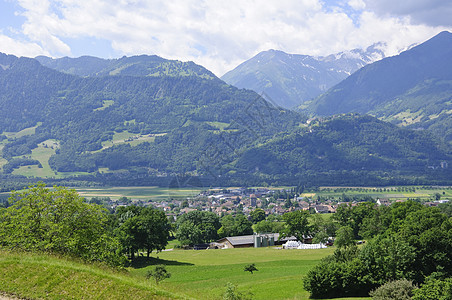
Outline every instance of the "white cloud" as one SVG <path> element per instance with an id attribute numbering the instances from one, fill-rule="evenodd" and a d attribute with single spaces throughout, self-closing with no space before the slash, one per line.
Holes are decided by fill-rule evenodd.
<path id="1" fill-rule="evenodd" d="M 31 42 L 17 40 L 5 35 L 0 32 L 0 52 L 8 54 L 12 54 L 18 56 L 34 57 L 38 55 L 49 55 L 49 52 L 45 51 L 42 47 L 35 43 L 29 43 Z"/>
<path id="2" fill-rule="evenodd" d="M 42 49 L 56 56 L 71 55 L 70 43 L 63 40 L 91 37 L 111 41 L 112 48 L 121 54 L 128 55 L 143 54 L 156 54 L 166 58 L 185 60 L 192 60 L 205 66 L 220 75 L 261 51 L 273 48 L 292 53 L 323 55 L 358 47 L 365 47 L 375 42 L 386 41 L 392 52 L 416 42 L 422 41 L 438 32 L 438 28 L 421 25 L 412 25 L 409 17 L 398 18 L 368 11 L 369 0 L 356 0 L 342 1 L 356 10 L 360 10 L 358 17 L 351 18 L 342 8 L 326 7 L 322 0 L 281 0 L 277 1 L 259 0 L 244 1 L 240 0 L 175 0 L 171 1 L 151 0 L 121 0 L 117 1 L 101 0 L 18 0 L 24 10 L 22 14 L 27 20 L 21 29 L 32 43 L 41 45 Z"/>
<path id="3" fill-rule="evenodd" d="M 362 0 L 349 0 L 348 3 L 349 6 L 356 10 L 361 10 L 365 9 L 366 5 L 364 1 Z"/>

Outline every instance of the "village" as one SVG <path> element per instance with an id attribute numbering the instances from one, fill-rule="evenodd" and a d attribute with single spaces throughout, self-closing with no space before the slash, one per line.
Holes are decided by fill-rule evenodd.
<path id="1" fill-rule="evenodd" d="M 278 189 L 272 188 L 247 188 L 243 187 L 230 189 L 222 188 L 210 189 L 202 191 L 198 194 L 188 197 L 173 197 L 170 195 L 164 200 L 160 201 L 156 201 L 152 199 L 146 200 L 137 200 L 126 197 L 122 197 L 115 201 L 109 197 L 94 197 L 88 202 L 102 204 L 109 209 L 113 210 L 117 207 L 122 206 L 134 205 L 141 206 L 151 206 L 157 209 L 163 210 L 170 219 L 176 220 L 179 215 L 193 211 L 207 211 L 212 212 L 221 217 L 230 214 L 243 214 L 248 217 L 251 212 L 258 208 L 264 211 L 266 216 L 272 215 L 277 217 L 289 212 L 297 210 L 305 210 L 311 213 L 318 213 L 322 214 L 335 213 L 338 206 L 344 203 L 354 206 L 361 202 L 374 202 L 378 205 L 388 206 L 395 202 L 404 202 L 408 198 L 401 198 L 394 201 L 384 197 L 358 196 L 353 197 L 345 194 L 341 197 L 322 197 L 310 192 L 306 193 L 297 192 L 295 188 L 284 188 Z M 437 206 L 438 204 L 447 202 L 450 200 L 437 198 L 422 202 L 427 206 Z"/>

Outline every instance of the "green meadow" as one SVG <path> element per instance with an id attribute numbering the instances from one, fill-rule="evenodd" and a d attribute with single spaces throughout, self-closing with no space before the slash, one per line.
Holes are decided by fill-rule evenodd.
<path id="1" fill-rule="evenodd" d="M 197 299 L 221 299 L 229 282 L 237 286 L 238 291 L 247 294 L 252 295 L 252 299 L 309 299 L 309 293 L 304 290 L 302 284 L 302 278 L 320 259 L 333 253 L 334 248 L 311 250 L 283 250 L 270 247 L 263 248 L 224 249 L 220 250 L 182 250 L 166 251 L 155 254 L 148 260 L 143 257 L 138 258 L 133 267 L 129 269 L 131 275 L 140 278 L 144 276 L 148 270 L 152 269 L 154 264 L 164 264 L 172 276 L 160 283 L 160 287 L 171 292 L 179 292 Z M 244 271 L 244 266 L 253 262 L 258 270 L 252 274 Z"/>
<path id="2" fill-rule="evenodd" d="M 41 254 L 19 253 L 0 250 L 0 292 L 28 299 L 222 299 L 228 283 L 234 284 L 239 292 L 253 297 L 250 299 L 309 299 L 309 294 L 302 288 L 302 278 L 321 258 L 333 253 L 334 248 L 311 250 L 282 250 L 274 248 L 247 248 L 243 249 L 209 250 L 178 250 L 155 253 L 148 259 L 144 257 L 137 258 L 133 265 L 125 270 L 114 270 L 101 265 L 88 264 L 72 259 Z M 155 264 L 164 264 L 172 276 L 156 285 L 154 281 L 145 278 L 146 272 L 153 268 Z M 245 265 L 254 262 L 258 270 L 252 274 L 243 270 Z M 356 300 L 369 298 L 352 298 Z"/>

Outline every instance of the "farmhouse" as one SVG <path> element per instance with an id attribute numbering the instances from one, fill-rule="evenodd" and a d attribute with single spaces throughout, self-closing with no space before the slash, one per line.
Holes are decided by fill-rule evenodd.
<path id="1" fill-rule="evenodd" d="M 295 240 L 295 237 L 285 238 L 279 240 L 279 233 L 268 233 L 266 234 L 257 234 L 240 236 L 230 237 L 226 237 L 221 239 L 217 241 L 223 248 L 241 248 L 254 247 L 256 248 L 261 247 L 265 247 L 277 245 L 281 245 L 289 240 Z"/>

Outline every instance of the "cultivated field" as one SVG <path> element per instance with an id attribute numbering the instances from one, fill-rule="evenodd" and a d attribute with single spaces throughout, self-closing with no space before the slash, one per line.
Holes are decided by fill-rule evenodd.
<path id="1" fill-rule="evenodd" d="M 375 199 L 388 199 L 392 201 L 410 199 L 430 200 L 434 198 L 436 194 L 440 194 L 441 199 L 452 199 L 452 188 L 424 188 L 419 186 L 415 187 L 415 192 L 402 190 L 397 191 L 398 187 L 391 187 L 379 188 L 354 188 L 350 187 L 330 188 L 320 188 L 321 191 L 304 193 L 301 196 L 312 198 L 320 197 L 329 199 L 333 198 L 338 199 L 344 195 L 362 197 L 370 196 Z M 181 188 L 170 188 L 151 186 L 145 187 L 110 187 L 88 188 L 75 188 L 83 197 L 109 197 L 112 199 L 117 199 L 121 197 L 127 197 L 136 200 L 149 200 L 158 201 L 171 199 L 193 197 L 199 194 L 204 189 L 195 187 Z M 275 187 L 274 189 L 290 189 L 290 187 Z"/>
<path id="2" fill-rule="evenodd" d="M 122 197 L 127 197 L 136 200 L 146 200 L 161 201 L 171 199 L 191 197 L 198 195 L 201 191 L 201 189 L 195 188 L 165 188 L 153 186 L 149 186 L 147 187 L 113 187 L 91 188 L 75 188 L 80 195 L 87 198 L 96 197 L 109 197 L 112 199 L 116 200 Z"/>

